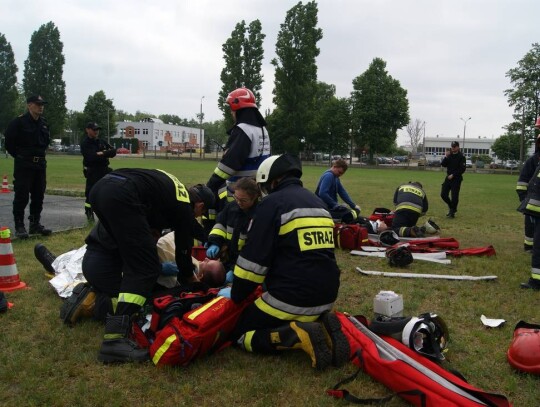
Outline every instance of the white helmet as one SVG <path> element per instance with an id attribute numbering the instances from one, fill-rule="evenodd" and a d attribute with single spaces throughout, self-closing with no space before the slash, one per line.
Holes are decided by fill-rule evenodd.
<path id="1" fill-rule="evenodd" d="M 274 155 L 269 157 L 262 162 L 257 171 L 256 180 L 263 194 L 267 194 L 271 192 L 270 187 L 270 183 L 277 178 L 287 173 L 299 178 L 302 176 L 302 170 L 301 161 L 296 157 L 289 154 L 283 154 L 281 155 Z"/>
<path id="2" fill-rule="evenodd" d="M 446 349 L 449 338 L 448 330 L 444 321 L 437 315 L 433 313 L 425 313 L 416 317 L 412 317 L 407 323 L 403 329 L 402 334 L 402 343 L 409 347 L 415 351 L 437 361 L 441 361 L 445 359 L 443 353 Z"/>
<path id="3" fill-rule="evenodd" d="M 426 234 L 430 234 L 430 235 L 438 233 L 440 231 L 440 227 L 430 218 L 423 226 L 424 229 Z"/>

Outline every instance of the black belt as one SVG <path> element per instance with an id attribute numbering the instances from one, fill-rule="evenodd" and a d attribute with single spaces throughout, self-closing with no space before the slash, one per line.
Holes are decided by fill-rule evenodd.
<path id="1" fill-rule="evenodd" d="M 17 157 L 25 160 L 34 162 L 36 163 L 41 161 L 45 161 L 45 157 L 43 156 L 17 156 Z"/>

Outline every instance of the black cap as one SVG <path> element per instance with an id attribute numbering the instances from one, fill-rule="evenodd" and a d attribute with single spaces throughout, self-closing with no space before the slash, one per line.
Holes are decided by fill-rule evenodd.
<path id="1" fill-rule="evenodd" d="M 190 192 L 194 193 L 199 199 L 204 203 L 206 210 L 210 209 L 214 209 L 216 201 L 215 196 L 211 189 L 205 185 L 198 184 L 190 188 Z"/>
<path id="2" fill-rule="evenodd" d="M 97 123 L 93 122 L 89 122 L 86 126 L 86 128 L 94 130 L 100 130 L 101 128 Z"/>
<path id="3" fill-rule="evenodd" d="M 27 98 L 27 104 L 32 103 L 39 104 L 43 105 L 48 103 L 42 97 L 38 95 L 32 95 Z"/>
<path id="4" fill-rule="evenodd" d="M 458 141 L 454 141 L 451 143 L 451 147 L 459 147 L 459 143 Z"/>

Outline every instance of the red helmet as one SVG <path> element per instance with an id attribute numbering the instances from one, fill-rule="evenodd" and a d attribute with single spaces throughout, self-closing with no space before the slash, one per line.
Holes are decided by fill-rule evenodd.
<path id="1" fill-rule="evenodd" d="M 536 374 L 540 374 L 540 325 L 530 324 L 524 321 L 519 321 L 515 328 L 514 333 L 513 340 L 508 350 L 507 355 L 508 361 L 515 369 L 529 373 Z"/>
<path id="2" fill-rule="evenodd" d="M 238 88 L 230 93 L 227 97 L 226 101 L 229 105 L 232 111 L 236 111 L 240 109 L 252 107 L 257 108 L 255 97 L 252 91 L 246 88 Z"/>

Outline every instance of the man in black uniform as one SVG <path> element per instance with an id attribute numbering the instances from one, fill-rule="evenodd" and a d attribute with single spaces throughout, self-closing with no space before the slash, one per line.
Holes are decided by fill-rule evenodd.
<path id="1" fill-rule="evenodd" d="M 301 164 L 298 158 L 286 154 L 278 156 L 272 156 L 263 162 L 258 170 L 256 179 L 263 193 L 269 193 L 259 204 L 244 246 L 237 260 L 231 294 L 231 300 L 240 302 L 249 296 L 259 285 L 264 283 L 264 293 L 243 312 L 233 336 L 239 346 L 250 352 L 271 353 L 287 349 L 303 349 L 311 358 L 313 367 L 323 369 L 331 363 L 338 366 L 346 362 L 349 356 L 349 347 L 336 315 L 331 311 L 338 294 L 340 271 L 335 260 L 333 232 L 334 223 L 323 201 L 314 194 L 303 187 L 300 178 L 302 174 Z"/>
<path id="2" fill-rule="evenodd" d="M 451 150 L 447 150 L 446 154 L 441 163 L 441 166 L 447 168 L 447 175 L 442 185 L 441 192 L 441 197 L 446 204 L 448 205 L 449 211 L 446 216 L 449 218 L 454 218 L 457 211 L 459 200 L 459 194 L 463 176 L 462 176 L 466 169 L 466 160 L 464 156 L 460 151 L 459 142 L 453 141 L 451 144 Z M 451 193 L 451 198 L 449 197 Z"/>
<path id="3" fill-rule="evenodd" d="M 81 153 L 83 156 L 83 173 L 86 179 L 85 196 L 85 211 L 88 221 L 94 221 L 93 211 L 89 202 L 89 194 L 92 186 L 104 176 L 113 170 L 109 166 L 109 158 L 116 157 L 116 150 L 109 144 L 105 141 L 99 138 L 99 132 L 101 128 L 94 122 L 89 122 L 86 127 L 86 136 L 81 145 Z"/>
<path id="4" fill-rule="evenodd" d="M 516 186 L 516 190 L 520 203 L 527 197 L 527 191 L 529 182 L 533 175 L 540 161 L 540 135 L 538 135 L 535 144 L 535 151 L 533 155 L 527 159 L 520 173 Z M 524 250 L 527 252 L 533 252 L 534 225 L 530 216 L 524 215 L 524 229 L 525 233 L 524 240 Z M 540 129 L 540 117 L 535 126 Z"/>
<path id="5" fill-rule="evenodd" d="M 109 256 L 106 249 L 107 241 L 112 241 L 117 248 L 116 253 L 117 261 L 116 276 L 105 270 L 107 274 L 104 278 L 117 279 L 121 279 L 118 300 L 114 314 L 107 316 L 104 339 L 98 358 L 103 363 L 139 361 L 146 360 L 148 356 L 147 350 L 140 349 L 128 336 L 131 328 L 131 319 L 145 303 L 153 288 L 161 271 L 161 265 L 157 254 L 156 243 L 162 230 L 171 228 L 175 233 L 175 258 L 180 274 L 178 278 L 182 284 L 195 281 L 191 253 L 193 242 L 194 218 L 200 216 L 215 205 L 214 195 L 210 189 L 200 184 L 188 189 L 173 175 L 160 170 L 136 169 L 119 169 L 106 175 L 94 185 L 90 193 L 90 202 L 107 236 L 91 233 L 86 240 L 88 246 L 85 256 Z M 74 301 L 74 306 L 85 303 L 89 294 L 87 291 L 80 293 L 79 301 Z"/>
<path id="6" fill-rule="evenodd" d="M 29 215 L 30 225 L 29 230 L 30 234 L 50 235 L 52 231 L 41 225 L 40 221 L 46 185 L 46 163 L 45 154 L 50 141 L 49 127 L 42 115 L 46 103 L 41 96 L 34 95 L 27 98 L 28 112 L 16 118 L 10 122 L 5 133 L 6 149 L 10 155 L 14 157 L 14 190 L 13 213 L 15 225 L 15 234 L 18 238 L 25 239 L 29 237 L 24 222 L 25 209 L 31 198 Z"/>

